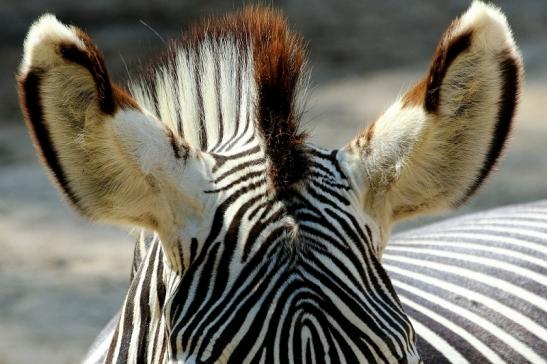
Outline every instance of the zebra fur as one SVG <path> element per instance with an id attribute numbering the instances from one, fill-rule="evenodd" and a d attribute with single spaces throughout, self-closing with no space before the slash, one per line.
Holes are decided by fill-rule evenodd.
<path id="1" fill-rule="evenodd" d="M 450 219 L 431 225 L 394 235 L 384 255 L 382 262 L 390 276 L 396 291 L 416 331 L 418 339 L 418 350 L 424 363 L 474 363 L 478 362 L 501 363 L 543 363 L 547 358 L 547 296 L 547 201 L 498 208 Z M 115 326 L 108 324 L 107 333 L 97 338 L 84 364 L 103 363 L 92 355 L 104 354 Z M 153 236 L 143 236 L 136 243 L 135 249 L 142 258 L 154 242 Z M 142 261 L 138 258 L 133 261 L 137 267 Z M 481 282 L 484 276 L 494 282 Z M 102 351 L 97 348 L 103 343 Z M 515 292 L 515 284 L 520 288 Z"/>
<path id="2" fill-rule="evenodd" d="M 458 206 L 477 190 L 491 171 L 502 150 L 512 125 L 523 70 L 521 58 L 504 15 L 497 8 L 476 2 L 442 36 L 426 78 L 394 103 L 380 118 L 341 149 L 327 150 L 311 145 L 299 125 L 305 99 L 305 48 L 300 37 L 291 31 L 280 13 L 268 8 L 250 8 L 227 16 L 202 21 L 171 46 L 163 58 L 126 91 L 110 81 L 101 53 L 86 34 L 46 14 L 32 26 L 24 44 L 25 51 L 17 79 L 23 113 L 39 154 L 62 192 L 78 212 L 92 220 L 139 227 L 154 234 L 150 240 L 143 239 L 136 253 L 135 272 L 112 334 L 107 329 L 97 355 L 106 363 L 289 362 L 343 362 L 420 363 L 416 333 L 381 262 L 392 225 L 403 218 Z"/>
<path id="3" fill-rule="evenodd" d="M 388 279 L 371 249 L 372 229 L 359 225 L 352 215 L 360 213 L 339 208 L 351 208 L 346 195 L 328 193 L 332 181 L 345 181 L 333 153 L 316 150 L 309 152 L 316 156 L 310 166 L 310 173 L 320 174 L 324 181 L 316 179 L 294 195 L 294 218 L 308 221 L 299 226 L 299 233 L 311 246 L 286 246 L 285 223 L 279 216 L 286 214 L 286 208 L 273 201 L 265 201 L 240 193 L 257 182 L 237 183 L 229 190 L 219 188 L 229 199 L 237 195 L 242 202 L 236 200 L 236 220 L 227 222 L 232 226 L 240 226 L 248 220 L 247 234 L 229 229 L 225 236 L 215 236 L 221 232 L 211 226 L 205 251 L 195 239 L 189 243 L 190 261 L 194 262 L 181 279 L 165 268 L 158 236 L 143 238 L 149 247 L 140 264 L 131 285 L 105 362 L 133 361 L 132 354 L 139 348 L 138 357 L 146 358 L 149 363 L 162 362 L 166 351 L 183 363 L 198 359 L 213 362 L 224 361 L 222 352 L 228 344 L 220 339 L 214 344 L 196 338 L 218 335 L 238 339 L 238 344 L 233 346 L 229 361 L 264 360 L 268 362 L 290 362 L 297 359 L 287 355 L 294 350 L 284 350 L 268 339 L 276 332 L 291 332 L 296 329 L 285 318 L 287 314 L 282 310 L 294 306 L 298 318 L 299 305 L 310 305 L 309 310 L 320 316 L 311 320 L 318 334 L 324 337 L 326 348 L 312 347 L 314 355 L 330 355 L 334 361 L 391 361 L 384 353 L 387 349 L 401 353 L 413 344 L 413 330 L 400 310 L 399 303 Z M 373 339 L 366 343 L 373 349 L 352 354 L 347 345 L 353 338 L 338 330 L 360 326 L 358 313 L 394 335 L 386 348 L 383 342 Z M 229 244 L 237 243 L 230 233 L 243 235 L 242 254 L 236 254 Z M 247 306 L 239 305 L 242 301 L 270 313 L 246 317 Z M 335 309 L 336 305 L 351 305 L 356 316 L 347 318 Z M 241 260 L 242 272 L 230 273 L 230 266 Z M 388 326 L 412 332 L 407 340 Z M 331 292 L 338 299 L 334 301 L 317 293 L 322 291 Z M 167 331 L 177 342 L 170 342 L 161 334 Z M 355 261 L 356 271 L 349 268 L 348 256 Z M 353 297 L 361 292 L 365 295 L 361 304 Z M 197 353 L 196 357 L 180 355 L 181 352 Z M 223 178 L 225 171 L 219 167 L 217 175 Z M 216 239 L 224 241 L 224 247 L 215 243 Z M 157 326 L 149 327 L 149 322 L 157 322 Z M 175 323 L 165 328 L 165 321 Z M 376 305 L 377 300 L 384 302 L 383 306 Z M 212 272 L 225 272 L 222 277 Z M 248 159 L 242 156 L 239 165 Z M 312 361 L 322 361 L 313 355 Z M 331 271 L 339 272 L 333 277 Z M 324 325 L 331 322 L 327 330 Z"/>
<path id="4" fill-rule="evenodd" d="M 495 209 L 452 219 L 426 227 L 395 235 L 392 239 L 383 258 L 383 263 L 418 334 L 418 348 L 424 362 L 442 362 L 543 363 L 547 358 L 547 201 L 538 202 Z"/>

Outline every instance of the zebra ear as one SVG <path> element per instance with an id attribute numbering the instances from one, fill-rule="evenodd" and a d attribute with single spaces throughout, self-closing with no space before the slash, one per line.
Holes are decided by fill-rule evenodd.
<path id="1" fill-rule="evenodd" d="M 23 60 L 17 78 L 21 107 L 32 138 L 45 166 L 69 202 L 82 214 L 91 219 L 126 225 L 138 225 L 158 232 L 166 245 L 175 239 L 176 224 L 187 211 L 174 211 L 176 204 L 175 198 L 187 197 L 183 204 L 187 210 L 198 209 L 200 204 L 188 197 L 192 193 L 181 193 L 180 185 L 199 186 L 199 167 L 196 163 L 195 151 L 180 140 L 152 115 L 145 110 L 129 95 L 110 81 L 102 56 L 89 37 L 79 29 L 63 25 L 53 15 L 44 15 L 33 24 L 25 40 Z"/>
<path id="2" fill-rule="evenodd" d="M 357 161 L 353 166 L 363 178 L 363 187 L 366 191 L 365 201 L 369 208 L 382 211 L 383 216 L 391 221 L 417 214 L 427 213 L 459 206 L 475 193 L 492 169 L 501 153 L 509 133 L 518 99 L 519 86 L 523 72 L 521 58 L 504 15 L 495 7 L 479 2 L 474 2 L 467 12 L 453 22 L 443 35 L 435 52 L 429 72 L 425 78 L 396 102 L 374 123 L 349 144 L 346 150 Z"/>

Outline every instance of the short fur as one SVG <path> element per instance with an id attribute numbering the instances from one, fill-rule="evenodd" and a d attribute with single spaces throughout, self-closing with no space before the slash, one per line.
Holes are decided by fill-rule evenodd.
<path id="1" fill-rule="evenodd" d="M 181 41 L 172 45 L 164 63 L 143 82 L 131 87 L 135 100 L 110 81 L 100 53 L 85 34 L 78 29 L 64 26 L 50 16 L 45 16 L 30 31 L 25 44 L 25 53 L 18 79 L 23 111 L 46 163 L 68 198 L 82 213 L 95 219 L 141 225 L 170 232 L 182 217 L 165 219 L 150 211 L 150 206 L 173 203 L 154 197 L 160 190 L 177 189 L 161 177 L 179 163 L 195 163 L 198 170 L 187 172 L 199 179 L 207 178 L 199 153 L 235 151 L 258 130 L 268 162 L 270 186 L 280 197 L 307 174 L 305 135 L 297 128 L 302 109 L 305 53 L 301 39 L 288 30 L 280 14 L 270 9 L 251 8 L 217 20 L 208 20 L 192 28 Z M 465 201 L 478 189 L 490 172 L 503 149 L 515 111 L 522 74 L 522 61 L 504 16 L 498 9 L 476 1 L 465 14 L 453 22 L 439 42 L 427 77 L 388 109 L 385 114 L 341 152 L 338 159 L 347 161 L 364 189 L 363 205 L 386 232 L 397 219 L 458 206 Z M 50 117 L 90 131 L 83 134 L 61 128 L 62 123 L 49 123 Z M 132 132 L 128 118 L 146 120 Z M 162 150 L 169 150 L 173 160 L 162 160 Z M 89 164 L 82 174 L 81 166 L 82 157 Z M 84 157 L 91 150 L 95 153 L 93 161 Z M 70 72 L 71 78 L 60 77 L 61 72 Z M 94 128 L 103 133 L 100 137 L 91 132 Z M 57 99 L 59 94 L 63 97 L 62 109 Z M 174 205 L 159 210 L 178 210 Z M 113 118 L 114 122 L 102 125 L 107 118 Z M 139 182 L 129 186 L 127 180 Z M 179 216 L 172 211 L 167 216 Z"/>
<path id="2" fill-rule="evenodd" d="M 349 150 L 362 156 L 362 164 L 369 188 L 365 201 L 368 210 L 387 226 L 400 219 L 459 206 L 477 191 L 491 171 L 499 157 L 509 134 L 518 99 L 522 74 L 522 61 L 504 16 L 497 8 L 475 1 L 468 11 L 450 25 L 442 37 L 434 54 L 430 69 L 426 77 L 394 104 L 372 125 L 350 144 Z"/>
<path id="3" fill-rule="evenodd" d="M 144 83 L 133 88 L 148 89 L 151 100 L 146 102 L 153 104 L 153 109 L 159 110 L 157 91 L 164 87 L 161 72 L 170 72 L 177 67 L 177 59 L 181 57 L 206 58 L 209 52 L 214 55 L 226 54 L 226 48 L 233 47 L 237 55 L 242 59 L 251 61 L 257 95 L 256 116 L 256 126 L 264 139 L 266 152 L 270 161 L 270 176 L 274 189 L 279 193 L 303 178 L 307 170 L 307 161 L 304 149 L 306 134 L 299 129 L 299 123 L 303 108 L 303 100 L 307 75 L 305 64 L 306 49 L 300 36 L 289 29 L 286 21 L 279 11 L 263 7 L 249 7 L 241 11 L 222 17 L 212 17 L 195 24 L 178 40 L 171 42 L 167 52 L 146 68 L 146 74 Z M 193 122 L 201 131 L 199 138 L 199 147 L 205 151 L 212 151 L 217 144 L 207 139 L 214 133 L 205 133 L 207 129 L 218 128 L 219 140 L 226 131 L 224 125 L 228 121 L 222 120 L 223 112 L 218 112 L 219 119 L 211 121 L 200 115 L 198 123 Z M 220 82 L 218 78 L 225 76 L 217 69 L 222 67 L 222 60 L 213 60 L 217 87 Z M 200 66 L 196 64 L 196 77 L 203 77 L 200 73 Z M 199 109 L 203 109 L 203 102 L 201 98 Z M 183 136 L 182 128 L 178 126 L 179 133 Z M 180 123 L 189 123 L 188 119 Z"/>
<path id="4" fill-rule="evenodd" d="M 39 94 L 40 88 L 40 70 L 29 71 L 24 78 L 20 77 L 18 80 L 20 102 L 25 118 L 26 124 L 34 144 L 38 146 L 39 153 L 44 164 L 48 166 L 53 176 L 53 180 L 57 182 L 70 204 L 85 215 L 86 213 L 80 205 L 78 197 L 69 185 L 67 178 L 60 164 L 59 158 L 51 140 L 49 129 L 43 120 L 44 119 L 41 101 Z"/>
<path id="5" fill-rule="evenodd" d="M 166 128 L 142 108 L 124 91 L 110 81 L 100 53 L 90 40 L 81 30 L 61 24 L 52 15 L 43 15 L 31 29 L 25 41 L 25 53 L 17 79 L 21 105 L 29 130 L 39 152 L 52 175 L 71 204 L 83 215 L 93 220 L 107 221 L 120 224 L 145 226 L 165 236 L 165 240 L 176 242 L 176 238 L 170 238 L 176 218 L 168 199 L 162 197 L 160 191 L 169 190 L 174 181 L 166 183 L 165 178 L 175 166 L 186 161 L 175 158 Z M 179 154 L 185 155 L 190 153 L 188 146 L 181 142 Z M 189 206 L 196 206 L 195 202 L 188 200 Z"/>

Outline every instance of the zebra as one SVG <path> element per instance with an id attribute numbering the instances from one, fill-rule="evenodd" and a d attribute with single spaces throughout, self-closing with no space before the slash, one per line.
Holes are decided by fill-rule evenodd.
<path id="1" fill-rule="evenodd" d="M 193 26 L 126 89 L 111 82 L 102 55 L 89 36 L 80 29 L 60 23 L 53 15 L 45 14 L 32 25 L 24 43 L 24 53 L 17 77 L 21 108 L 39 156 L 68 203 L 89 220 L 142 228 L 144 232 L 136 248 L 134 273 L 119 315 L 105 331 L 106 342 L 95 356 L 99 362 L 185 362 L 280 362 L 421 362 L 413 326 L 381 261 L 393 224 L 402 219 L 457 207 L 466 202 L 482 185 L 502 151 L 515 113 L 523 70 L 521 57 L 503 13 L 494 6 L 476 2 L 443 33 L 426 77 L 396 101 L 375 122 L 340 149 L 329 150 L 310 144 L 299 125 L 305 109 L 307 82 L 306 51 L 302 38 L 290 30 L 279 11 L 252 6 L 225 16 L 207 19 Z"/>

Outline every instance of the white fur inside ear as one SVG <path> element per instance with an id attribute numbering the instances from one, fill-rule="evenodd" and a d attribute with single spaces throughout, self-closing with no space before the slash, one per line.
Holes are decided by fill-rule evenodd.
<path id="1" fill-rule="evenodd" d="M 380 184 L 389 183 L 389 179 L 398 175 L 408 161 L 409 156 L 413 149 L 415 144 L 424 130 L 427 118 L 423 108 L 419 107 L 403 107 L 401 101 L 397 99 L 374 124 L 374 135 L 371 148 L 372 152 L 368 162 L 369 167 L 368 173 L 372 175 L 381 175 L 385 176 L 386 180 L 380 180 Z M 388 167 L 394 169 L 390 172 L 385 169 Z M 378 168 L 378 170 L 369 170 L 372 168 Z"/>
<path id="2" fill-rule="evenodd" d="M 164 167 L 169 158 L 172 153 L 167 135 L 160 122 L 155 120 L 153 116 L 139 111 L 130 109 L 118 112 L 113 120 L 113 124 L 115 129 L 116 137 L 123 142 L 123 148 L 127 150 L 131 155 L 135 157 L 139 165 L 141 171 L 146 175 L 152 173 L 155 168 Z"/>
<path id="3" fill-rule="evenodd" d="M 62 61 L 57 52 L 58 45 L 62 43 L 73 44 L 85 51 L 85 46 L 83 42 L 75 33 L 71 28 L 58 21 L 54 15 L 50 14 L 44 14 L 37 20 L 32 25 L 24 41 L 24 53 L 22 62 L 20 66 L 20 73 L 24 75 L 31 67 L 50 68 L 60 64 Z"/>
<path id="4" fill-rule="evenodd" d="M 473 31 L 473 43 L 481 49 L 493 51 L 502 51 L 508 49 L 516 50 L 516 46 L 513 38 L 512 33 L 505 16 L 499 8 L 493 5 L 484 3 L 481 1 L 474 1 L 468 10 L 461 16 L 457 25 L 452 34 L 454 36 L 470 31 Z"/>

